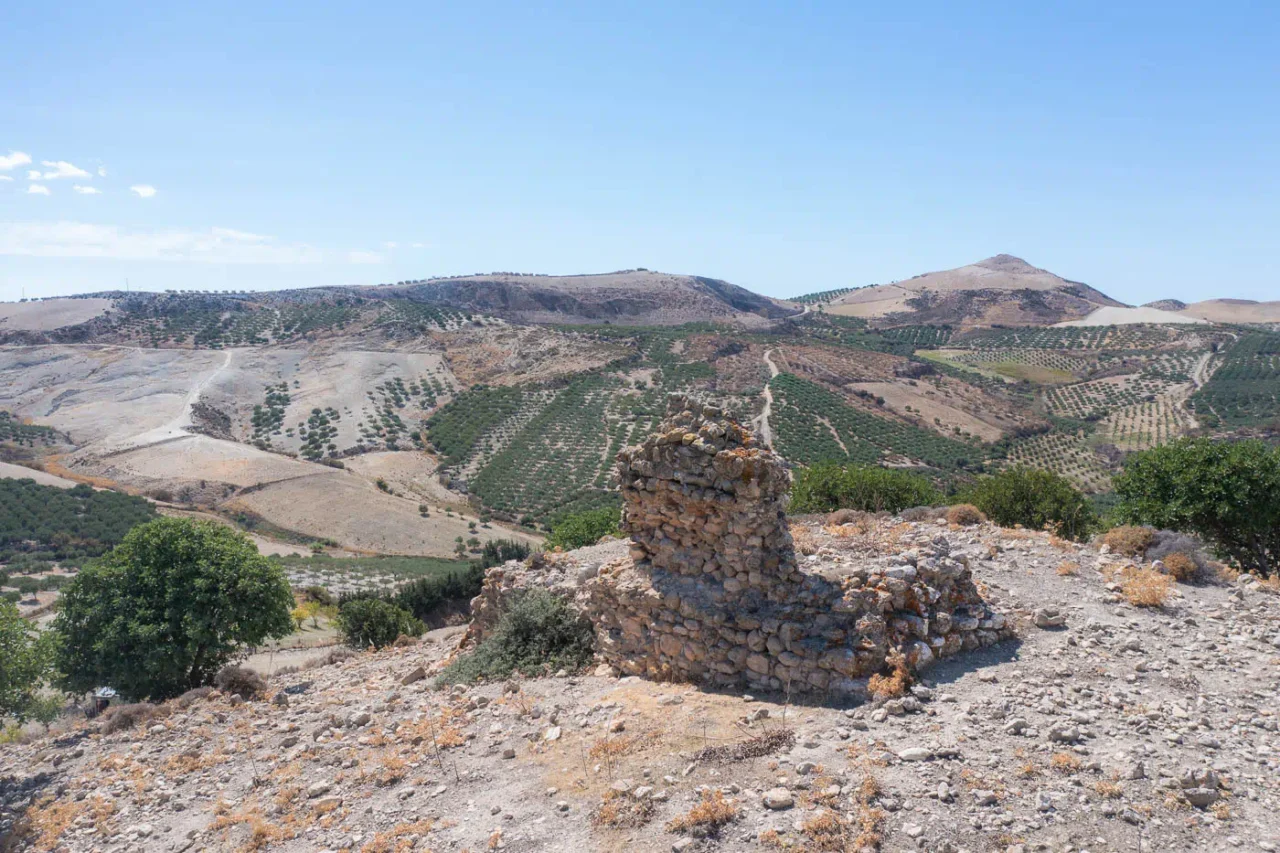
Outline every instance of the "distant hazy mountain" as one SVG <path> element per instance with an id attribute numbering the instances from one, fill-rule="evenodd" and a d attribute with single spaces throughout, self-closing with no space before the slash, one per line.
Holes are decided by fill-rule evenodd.
<path id="1" fill-rule="evenodd" d="M 1007 254 L 999 255 L 954 269 L 927 273 L 899 282 L 856 289 L 835 298 L 824 309 L 830 313 L 877 320 L 881 324 L 924 323 L 963 325 L 1045 325 L 1082 318 L 1098 308 L 1124 304 L 1085 284 L 1068 280 Z"/>

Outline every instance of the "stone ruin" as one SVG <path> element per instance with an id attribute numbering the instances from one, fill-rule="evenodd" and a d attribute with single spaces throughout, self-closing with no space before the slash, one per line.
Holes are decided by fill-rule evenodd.
<path id="1" fill-rule="evenodd" d="M 485 589 L 473 604 L 480 633 L 494 620 L 502 597 L 519 587 L 548 586 L 569 597 L 594 626 L 599 657 L 622 673 L 727 687 L 800 693 L 863 694 L 869 676 L 885 669 L 892 654 L 900 653 L 911 668 L 921 669 L 937 658 L 993 644 L 1011 635 L 1002 615 L 990 611 L 977 591 L 965 560 L 951 557 L 945 538 L 937 539 L 933 548 L 904 553 L 891 564 L 830 571 L 798 563 L 784 510 L 791 479 L 786 463 L 720 410 L 680 396 L 671 398 L 666 420 L 648 440 L 617 455 L 617 467 L 623 501 L 622 528 L 631 537 L 630 556 L 555 582 L 535 575 L 547 568 L 512 571 L 511 565 L 491 570 Z"/>

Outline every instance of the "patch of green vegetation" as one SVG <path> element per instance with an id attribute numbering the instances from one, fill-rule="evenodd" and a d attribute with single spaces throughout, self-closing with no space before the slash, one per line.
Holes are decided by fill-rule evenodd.
<path id="1" fill-rule="evenodd" d="M 253 428 L 252 439 L 256 442 L 260 442 L 269 446 L 272 434 L 277 434 L 282 430 L 285 411 L 291 400 L 286 381 L 267 386 L 264 403 L 254 407 L 251 423 Z"/>
<path id="2" fill-rule="evenodd" d="M 330 456 L 339 449 L 334 441 L 337 435 L 336 422 L 341 421 L 341 414 L 331 406 L 323 409 L 316 407 L 311 412 L 306 422 L 298 426 L 298 434 L 302 441 L 301 455 L 308 460 L 317 461 L 326 456 Z"/>
<path id="3" fill-rule="evenodd" d="M 850 407 L 837 395 L 820 386 L 787 373 L 781 373 L 769 382 L 775 399 L 771 423 L 779 451 L 790 460 L 807 466 L 826 461 L 848 461 L 870 464 L 879 462 L 888 454 L 896 454 L 939 469 L 954 470 L 967 468 L 987 456 L 982 447 L 943 437 L 931 431 L 878 416 Z"/>
<path id="4" fill-rule="evenodd" d="M 1018 381 L 1024 381 L 1039 384 L 1071 383 L 1077 378 L 1070 371 L 1062 369 L 1021 363 L 1013 361 L 1002 361 L 991 363 L 990 369 L 996 373 Z"/>
<path id="5" fill-rule="evenodd" d="M 466 460 L 485 436 L 501 423 L 517 414 L 522 408 L 534 403 L 534 396 L 529 390 L 511 386 L 490 387 L 477 386 L 460 394 L 430 417 L 426 423 L 425 430 L 428 439 L 441 458 L 441 463 L 446 466 L 456 466 Z"/>
<path id="6" fill-rule="evenodd" d="M 26 424 L 14 415 L 8 411 L 0 410 L 0 442 L 10 443 L 25 447 L 47 446 L 55 444 L 60 440 L 60 434 L 51 427 Z"/>
<path id="7" fill-rule="evenodd" d="M 548 548 L 559 547 L 570 550 L 594 544 L 603 537 L 620 535 L 620 511 L 618 506 L 614 505 L 586 511 L 565 513 L 553 521 L 546 542 Z"/>
<path id="8" fill-rule="evenodd" d="M 1033 530 L 1049 529 L 1066 538 L 1083 540 L 1097 528 L 1099 519 L 1090 500 L 1066 479 L 1052 472 L 1023 467 L 1017 467 L 982 477 L 962 493 L 962 499 L 976 506 L 994 522 L 1005 527 L 1020 525 Z"/>
<path id="9" fill-rule="evenodd" d="M 1124 472 L 1114 480 L 1121 502 L 1116 514 L 1123 521 L 1194 533 L 1212 545 L 1219 555 L 1244 569 L 1263 575 L 1280 573 L 1280 449 L 1256 440 L 1234 442 L 1185 439 L 1131 456 L 1126 460 Z"/>
<path id="10" fill-rule="evenodd" d="M 419 636 L 425 631 L 425 626 L 404 609 L 390 602 L 378 599 L 361 598 L 350 600 L 342 604 L 338 611 L 337 623 L 345 644 L 351 648 L 360 649 L 372 648 L 380 649 L 393 644 L 401 635 L 414 637 Z"/>
<path id="11" fill-rule="evenodd" d="M 887 340 L 910 346 L 914 349 L 931 349 L 946 346 L 953 336 L 953 328 L 948 325 L 913 325 L 880 330 L 880 334 Z"/>
<path id="12" fill-rule="evenodd" d="M 939 505 L 943 499 L 941 492 L 925 477 L 901 471 L 873 466 L 842 464 L 827 462 L 796 471 L 791 491 L 790 511 L 797 513 L 830 512 L 839 509 L 852 509 L 873 512 L 898 512 L 909 507 Z"/>
<path id="13" fill-rule="evenodd" d="M 800 304 L 823 304 L 828 303 L 841 296 L 859 289 L 855 287 L 844 287 L 810 293 L 795 297 L 790 298 L 788 301 Z"/>
<path id="14" fill-rule="evenodd" d="M 1210 426 L 1222 425 L 1230 427 L 1255 426 L 1280 419 L 1280 333 L 1246 332 L 1224 352 L 1224 363 L 1214 372 L 1208 382 L 1191 397 L 1190 404 L 1199 419 Z"/>
<path id="15" fill-rule="evenodd" d="M 440 674 L 437 684 L 442 685 L 508 678 L 517 671 L 528 674 L 549 673 L 562 669 L 578 670 L 590 664 L 594 654 L 594 637 L 590 623 L 570 608 L 564 600 L 544 590 L 532 590 L 514 598 L 500 617 L 492 633 L 471 652 L 458 658 Z"/>
<path id="16" fill-rule="evenodd" d="M 110 491 L 96 491 L 85 484 L 66 489 L 39 484 L 30 479 L 0 479 L 0 562 L 16 566 L 29 562 L 55 561 L 68 565 L 77 565 L 87 558 L 97 557 L 120 542 L 135 525 L 151 520 L 156 516 L 154 506 L 145 499 Z"/>

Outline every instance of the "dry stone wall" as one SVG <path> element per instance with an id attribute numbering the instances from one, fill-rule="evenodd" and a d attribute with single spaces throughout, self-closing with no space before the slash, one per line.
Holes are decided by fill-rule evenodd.
<path id="1" fill-rule="evenodd" d="M 674 396 L 659 432 L 618 455 L 617 467 L 623 501 L 622 525 L 630 540 L 630 556 L 565 568 L 553 559 L 536 566 L 492 569 L 476 605 L 479 637 L 512 590 L 543 586 L 573 599 L 595 628 L 599 656 L 623 673 L 738 688 L 856 695 L 865 691 L 868 677 L 885 668 L 890 657 L 899 652 L 911 668 L 922 668 L 938 658 L 992 644 L 1012 634 L 1002 615 L 989 610 L 975 587 L 966 560 L 953 557 L 946 537 L 898 555 L 890 562 L 835 569 L 797 561 L 784 509 L 791 478 L 785 462 L 719 409 Z"/>

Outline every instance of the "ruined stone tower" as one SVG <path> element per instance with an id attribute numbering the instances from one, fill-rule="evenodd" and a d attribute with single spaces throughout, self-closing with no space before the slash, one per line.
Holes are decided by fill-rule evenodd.
<path id="1" fill-rule="evenodd" d="M 767 596 L 787 596 L 783 587 L 800 580 L 784 510 L 791 477 L 782 459 L 759 444 L 750 433 L 717 409 L 683 397 L 672 397 L 661 431 L 618 455 L 617 466 L 623 502 L 623 530 L 632 537 L 632 556 L 641 571 L 659 570 L 720 585 L 726 595 L 739 595 L 752 591 Z"/>

